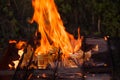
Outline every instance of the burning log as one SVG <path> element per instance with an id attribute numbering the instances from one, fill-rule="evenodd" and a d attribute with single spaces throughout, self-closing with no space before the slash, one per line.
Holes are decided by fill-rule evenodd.
<path id="1" fill-rule="evenodd" d="M 26 66 L 27 66 L 28 62 L 29 62 L 30 58 L 31 57 L 33 52 L 33 48 L 29 45 L 27 47 L 27 51 L 28 52 L 24 53 L 24 55 L 21 65 L 20 64 L 21 68 L 22 68 Z"/>
<path id="2" fill-rule="evenodd" d="M 74 59 L 74 62 L 78 65 L 82 65 L 83 63 L 83 56 L 84 52 L 81 50 L 79 50 L 73 54 L 70 55 L 70 59 L 71 57 L 73 61 Z"/>
<path id="3" fill-rule="evenodd" d="M 57 51 L 58 53 L 58 48 L 54 47 L 52 48 L 51 48 L 50 52 L 49 50 L 47 54 L 40 54 L 36 55 L 38 56 L 38 68 L 41 69 L 46 69 L 46 68 L 49 64 L 53 69 L 55 66 L 54 62 L 57 60 L 58 56 Z"/>

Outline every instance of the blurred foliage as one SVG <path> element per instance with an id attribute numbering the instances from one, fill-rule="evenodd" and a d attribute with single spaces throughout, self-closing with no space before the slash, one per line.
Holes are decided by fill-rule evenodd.
<path id="1" fill-rule="evenodd" d="M 98 35 L 103 35 L 101 36 L 108 35 L 114 37 L 120 37 L 120 13 L 119 15 L 120 11 L 119 8 L 120 0 L 113 1 L 113 0 L 84 0 L 85 1 L 81 0 L 66 0 L 68 1 L 62 0 L 55 0 L 57 5 L 58 5 L 58 9 L 64 22 L 67 27 L 67 28 L 71 28 L 69 30 L 73 31 L 74 34 L 73 28 L 72 28 L 73 26 L 76 30 L 76 27 L 80 26 L 81 30 L 81 33 L 84 35 L 94 35 L 94 32 L 95 32 L 96 34 L 96 32 L 101 33 Z M 99 22 L 100 28 L 100 32 L 98 32 L 98 20 L 100 20 L 100 24 Z M 93 33 L 93 29 L 94 31 Z"/>
<path id="2" fill-rule="evenodd" d="M 33 13 L 33 10 L 31 5 L 31 1 L 29 0 L 0 0 L 0 35 L 1 33 L 0 38 L 0 47 L 3 47 L 7 45 L 9 40 L 13 39 L 16 40 L 22 39 L 27 40 L 31 38 L 33 36 L 36 29 L 36 26 L 32 25 L 32 27 L 30 23 L 28 23 L 28 19 L 30 19 Z"/>

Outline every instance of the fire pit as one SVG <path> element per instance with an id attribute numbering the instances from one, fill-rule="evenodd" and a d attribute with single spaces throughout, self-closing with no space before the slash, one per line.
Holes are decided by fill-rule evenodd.
<path id="1" fill-rule="evenodd" d="M 78 27 L 78 38 L 76 39 L 75 40 L 74 36 L 66 31 L 62 21 L 55 5 L 54 0 L 32 0 L 32 2 L 34 9 L 34 14 L 32 20 L 28 21 L 31 23 L 36 22 L 38 25 L 38 30 L 36 31 L 35 38 L 39 36 L 40 36 L 40 39 L 34 40 L 34 47 L 26 41 L 11 42 L 14 43 L 15 43 L 16 48 L 18 49 L 18 53 L 20 58 L 17 60 L 12 61 L 14 64 L 15 65 L 9 64 L 9 66 L 11 70 L 12 71 L 12 69 L 16 70 L 12 72 L 12 77 L 13 80 L 35 80 L 39 79 L 44 80 L 66 80 L 64 79 L 71 80 L 82 80 L 86 77 L 84 72 L 86 64 L 86 63 L 91 65 L 89 66 L 96 66 L 92 60 L 91 61 L 92 54 L 93 52 L 97 52 L 98 50 L 98 44 L 93 45 L 89 48 L 91 49 L 85 49 L 87 50 L 82 49 L 82 41 L 86 39 L 80 36 L 80 30 Z M 102 65 L 104 66 L 108 65 L 106 63 Z"/>
<path id="2" fill-rule="evenodd" d="M 16 66 L 17 66 L 15 70 L 5 70 L 0 71 L 0 73 L 1 79 L 5 80 L 6 77 L 7 79 L 6 80 L 9 80 L 10 78 L 14 80 L 33 80 L 38 79 L 45 80 L 49 79 L 50 80 L 66 80 L 64 79 L 73 80 L 86 80 L 95 79 L 99 78 L 99 76 L 104 79 L 109 80 L 111 79 L 112 67 L 111 63 L 109 63 L 110 56 L 109 52 L 105 52 L 110 50 L 108 49 L 107 45 L 107 42 L 103 39 L 105 38 L 85 38 L 83 41 L 83 43 L 85 39 L 86 50 L 83 49 L 81 50 L 76 51 L 76 53 L 69 55 L 71 56 L 67 59 L 66 59 L 69 63 L 68 65 L 64 65 L 62 61 L 62 55 L 63 55 L 61 51 L 57 49 L 55 51 L 59 52 L 56 54 L 51 52 L 55 52 L 51 50 L 51 51 L 49 55 L 42 55 L 36 56 L 32 54 L 34 54 L 34 50 L 29 44 L 27 45 L 23 42 L 21 41 L 17 43 L 16 44 L 19 49 L 21 50 L 17 51 L 21 53 L 22 54 Z M 107 55 L 107 60 L 104 60 L 105 58 Z M 91 51 L 92 49 L 91 56 L 89 51 Z M 100 58 L 102 58 L 101 61 L 100 63 Z M 104 45 L 104 49 L 102 49 L 103 47 Z M 93 45 L 98 44 L 95 46 Z M 95 62 L 98 61 L 97 63 Z M 39 61 L 40 59 L 40 63 Z M 11 69 L 13 69 L 12 67 Z M 88 48 L 90 49 L 87 49 Z M 55 56 L 56 55 L 58 56 Z M 96 60 L 93 60 L 94 59 Z"/>

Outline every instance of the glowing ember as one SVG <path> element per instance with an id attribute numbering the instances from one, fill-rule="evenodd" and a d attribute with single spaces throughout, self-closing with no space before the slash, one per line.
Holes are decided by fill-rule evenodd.
<path id="1" fill-rule="evenodd" d="M 24 52 L 22 48 L 21 50 L 18 51 L 18 53 L 20 57 L 19 60 L 17 60 L 12 62 L 15 64 L 14 67 L 14 68 L 18 68 L 17 67 L 19 63 L 19 61 L 21 58 Z"/>
<path id="2" fill-rule="evenodd" d="M 49 54 L 49 50 L 50 51 L 54 48 L 60 49 L 62 53 L 62 61 L 65 63 L 63 64 L 68 64 L 67 62 L 67 58 L 73 53 L 79 50 L 81 46 L 81 40 L 80 35 L 80 31 L 78 28 L 78 39 L 76 40 L 73 35 L 65 31 L 65 26 L 64 28 L 63 23 L 57 10 L 56 6 L 54 2 L 54 0 L 32 0 L 32 2 L 34 9 L 34 13 L 33 17 L 31 21 L 31 24 L 34 20 L 38 25 L 38 30 L 40 33 L 41 34 L 40 45 L 36 50 L 35 53 L 39 55 L 45 55 Z"/>
<path id="3" fill-rule="evenodd" d="M 11 69 L 14 67 L 16 69 L 19 63 L 19 61 L 21 58 L 21 57 L 23 54 L 24 53 L 23 50 L 19 50 L 18 53 L 20 57 L 19 60 L 17 60 L 13 61 L 14 65 L 13 67 L 11 64 L 8 64 L 8 65 L 10 68 Z"/>
<path id="4" fill-rule="evenodd" d="M 21 57 L 17 60 L 11 62 L 15 63 L 13 64 L 15 65 L 8 64 L 8 65 L 10 69 L 15 68 L 16 69 L 19 63 L 19 61 L 21 58 L 24 52 L 24 48 L 26 44 L 26 42 L 22 41 L 16 42 L 18 41 L 12 40 L 10 40 L 9 43 L 15 43 L 16 44 L 16 48 L 19 49 L 18 51 L 18 55 Z"/>

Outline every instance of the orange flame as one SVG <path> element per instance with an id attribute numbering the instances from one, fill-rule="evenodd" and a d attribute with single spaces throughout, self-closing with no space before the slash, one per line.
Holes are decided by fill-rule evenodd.
<path id="1" fill-rule="evenodd" d="M 9 40 L 9 43 L 17 43 L 17 41 L 15 40 Z"/>
<path id="2" fill-rule="evenodd" d="M 65 31 L 65 28 L 58 12 L 56 6 L 54 2 L 54 0 L 32 0 L 32 4 L 34 8 L 34 14 L 31 22 L 35 21 L 38 25 L 38 31 L 40 32 L 41 36 L 40 45 L 36 50 L 35 52 L 38 54 L 48 54 L 48 53 L 51 49 L 51 48 L 55 47 L 60 48 L 64 56 L 67 57 L 71 54 L 79 49 L 80 49 L 81 45 L 80 30 L 79 28 L 78 31 L 78 39 L 76 40 L 73 35 Z"/>
<path id="3" fill-rule="evenodd" d="M 20 41 L 16 44 L 16 48 L 21 49 L 25 47 L 26 43 L 25 41 Z"/>

